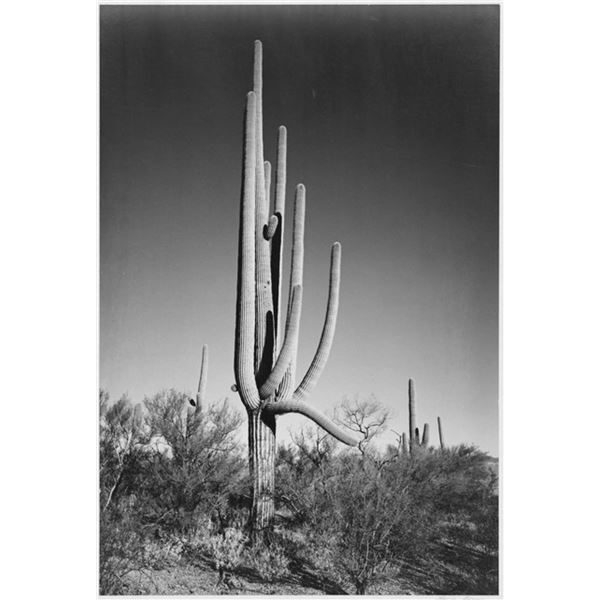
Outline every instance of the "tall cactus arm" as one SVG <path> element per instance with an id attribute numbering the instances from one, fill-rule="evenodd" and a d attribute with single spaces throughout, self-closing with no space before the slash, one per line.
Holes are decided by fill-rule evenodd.
<path id="1" fill-rule="evenodd" d="M 274 343 L 273 301 L 271 285 L 271 272 L 270 243 L 265 237 L 264 232 L 267 225 L 269 208 L 267 203 L 265 179 L 265 162 L 263 156 L 263 143 L 262 74 L 262 44 L 257 40 L 255 44 L 254 67 L 254 91 L 256 98 L 256 134 L 255 138 L 256 148 L 255 158 L 256 178 L 255 182 L 256 190 L 256 220 L 255 224 L 256 240 L 256 303 L 255 310 L 256 314 L 254 364 L 255 373 L 258 384 L 266 380 L 272 368 L 275 348 Z"/>
<path id="2" fill-rule="evenodd" d="M 286 324 L 285 339 L 278 357 L 271 373 L 265 383 L 260 387 L 259 394 L 261 399 L 267 399 L 277 390 L 287 370 L 297 344 L 300 325 L 300 319 L 302 300 L 302 286 L 296 285 L 293 289 L 292 293 L 290 317 Z"/>
<path id="3" fill-rule="evenodd" d="M 237 389 L 244 404 L 251 409 L 258 409 L 260 401 L 255 379 L 253 359 L 254 355 L 255 305 L 255 201 L 256 109 L 256 95 L 251 91 L 247 96 L 245 123 L 244 158 L 243 181 L 239 237 L 238 272 L 234 360 L 234 369 Z"/>
<path id="4" fill-rule="evenodd" d="M 301 414 L 307 417 L 341 442 L 351 446 L 357 446 L 360 440 L 353 432 L 341 427 L 323 413 L 310 404 L 297 400 L 291 399 L 289 400 L 279 401 L 270 403 L 265 406 L 264 410 L 273 414 L 283 414 L 296 413 Z"/>
<path id="5" fill-rule="evenodd" d="M 294 207 L 293 232 L 290 283 L 290 299 L 291 301 L 293 287 L 297 285 L 302 285 L 303 281 L 304 245 L 305 201 L 305 188 L 303 184 L 298 184 L 296 188 Z M 297 352 L 297 341 L 293 350 L 293 354 L 288 369 L 282 381 L 278 394 L 279 400 L 286 400 L 292 397 L 294 390 L 295 367 Z M 291 303 L 288 306 L 288 321 L 290 317 Z"/>
<path id="6" fill-rule="evenodd" d="M 324 368 L 330 352 L 334 336 L 339 304 L 339 294 L 341 267 L 341 244 L 337 242 L 332 245 L 331 254 L 328 301 L 324 325 L 318 347 L 312 362 L 307 372 L 302 381 L 296 390 L 293 397 L 297 400 L 302 400 L 307 397 L 315 386 Z"/>
<path id="7" fill-rule="evenodd" d="M 291 269 L 290 284 L 290 293 L 294 286 L 303 284 L 304 250 L 304 233 L 305 221 L 306 199 L 306 190 L 304 185 L 300 183 L 296 187 L 294 207 L 293 236 L 292 245 Z"/>
<path id="8" fill-rule="evenodd" d="M 272 237 L 271 252 L 271 265 L 274 317 L 277 341 L 279 342 L 280 322 L 281 287 L 282 259 L 282 254 L 284 227 L 286 184 L 287 154 L 287 131 L 284 126 L 280 126 L 278 132 L 278 140 L 274 205 L 274 216 L 277 220 L 279 225 L 275 230 Z"/>
<path id="9" fill-rule="evenodd" d="M 253 83 L 253 90 L 256 96 L 256 111 L 255 115 L 256 121 L 256 153 L 255 157 L 256 165 L 256 181 L 257 197 L 256 201 L 257 215 L 269 211 L 266 202 L 266 165 L 264 159 L 263 125 L 262 91 L 263 87 L 262 66 L 263 61 L 262 44 L 258 39 L 254 44 L 254 60 Z"/>
<path id="10" fill-rule="evenodd" d="M 195 412 L 197 413 L 201 412 L 203 403 L 204 405 L 206 394 L 207 377 L 208 365 L 208 346 L 205 344 L 202 349 L 202 356 L 198 389 L 196 396 L 196 403 Z"/>

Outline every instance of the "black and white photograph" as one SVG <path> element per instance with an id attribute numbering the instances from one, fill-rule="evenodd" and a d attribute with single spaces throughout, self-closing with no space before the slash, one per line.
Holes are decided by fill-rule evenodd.
<path id="1" fill-rule="evenodd" d="M 501 445 L 500 440 L 500 207 L 501 7 L 497 4 L 278 5 L 274 4 L 100 4 L 99 9 L 99 158 L 98 589 L 100 595 L 289 595 L 498 596 L 500 592 Z"/>
<path id="2" fill-rule="evenodd" d="M 378 3 L 262 0 L 32 0 L 3 3 L 0 60 L 2 71 L 1 263 L 2 267 L 2 598 L 81 600 L 109 597 L 326 596 L 532 600 L 595 600 L 599 528 L 597 503 L 598 343 L 600 336 L 598 149 L 600 114 L 598 3 L 591 0 L 382 0 Z"/>

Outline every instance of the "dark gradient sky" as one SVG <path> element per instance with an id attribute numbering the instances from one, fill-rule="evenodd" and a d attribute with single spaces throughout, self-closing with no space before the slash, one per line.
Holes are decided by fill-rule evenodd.
<path id="1" fill-rule="evenodd" d="M 325 309 L 329 247 L 337 239 L 343 246 L 341 298 L 337 332 L 329 362 L 311 401 L 329 411 L 346 396 L 373 394 L 393 411 L 392 428 L 406 430 L 407 378 L 416 379 L 419 424 L 442 416 L 448 443 L 472 442 L 497 455 L 498 449 L 498 310 L 499 10 L 497 6 L 102 6 L 100 20 L 100 384 L 117 397 L 126 390 L 136 402 L 167 386 L 189 391 L 196 387 L 202 343 L 210 345 L 209 397 L 237 397 L 231 392 L 243 111 L 246 92 L 251 89 L 253 40 L 261 39 L 264 46 L 264 97 L 265 157 L 274 163 L 277 125 L 288 127 L 288 215 L 296 182 L 307 186 L 305 289 L 299 360 L 300 375 L 308 367 L 319 338 Z M 278 426 L 283 435 L 304 422 L 301 417 L 282 417 Z"/>

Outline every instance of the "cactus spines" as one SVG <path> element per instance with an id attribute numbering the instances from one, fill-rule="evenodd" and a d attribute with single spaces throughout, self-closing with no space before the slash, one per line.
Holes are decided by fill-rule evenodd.
<path id="1" fill-rule="evenodd" d="M 409 445 L 411 449 L 415 444 L 416 418 L 415 396 L 414 391 L 414 383 L 412 379 L 409 379 L 408 386 L 409 406 L 408 404 L 409 414 Z M 417 441 L 418 439 L 418 433 L 417 435 Z"/>
<path id="2" fill-rule="evenodd" d="M 337 242 L 332 246 L 327 307 L 322 334 L 313 361 L 298 388 L 294 384 L 301 311 L 302 307 L 305 203 L 306 190 L 303 184 L 297 185 L 294 206 L 290 288 L 284 335 L 281 326 L 281 282 L 287 151 L 287 129 L 279 127 L 273 213 L 269 216 L 269 204 L 271 181 L 271 165 L 263 157 L 262 108 L 262 44 L 256 40 L 254 47 L 254 66 L 253 89 L 247 96 L 245 119 L 243 170 L 240 217 L 234 367 L 237 390 L 248 413 L 249 425 L 249 462 L 253 486 L 252 527 L 255 534 L 269 526 L 274 514 L 273 494 L 274 488 L 275 417 L 280 414 L 299 413 L 308 417 L 342 442 L 351 445 L 359 443 L 353 433 L 337 425 L 328 417 L 304 401 L 314 387 L 324 367 L 331 348 L 338 310 L 341 260 L 341 246 Z"/>
<path id="3" fill-rule="evenodd" d="M 429 424 L 425 423 L 423 428 L 422 437 L 420 445 L 423 447 L 427 447 L 429 443 Z"/>
<path id="4" fill-rule="evenodd" d="M 444 441 L 442 425 L 441 418 L 438 416 L 437 418 L 438 430 L 440 448 L 444 450 Z"/>

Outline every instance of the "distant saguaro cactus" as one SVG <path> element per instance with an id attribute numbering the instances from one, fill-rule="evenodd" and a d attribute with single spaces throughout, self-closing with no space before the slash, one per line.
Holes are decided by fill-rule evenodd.
<path id="1" fill-rule="evenodd" d="M 437 417 L 438 428 L 439 440 L 440 448 L 444 450 L 444 442 L 442 426 L 441 417 Z"/>
<path id="2" fill-rule="evenodd" d="M 414 445 L 415 445 L 416 421 L 416 408 L 414 388 L 414 383 L 412 379 L 409 379 L 408 386 L 408 392 L 409 402 L 408 406 L 409 414 L 409 446 L 412 451 Z M 416 438 L 418 445 L 418 432 Z"/>
<path id="3" fill-rule="evenodd" d="M 421 435 L 417 425 L 415 391 L 414 381 L 409 378 L 408 389 L 408 401 L 409 423 L 409 449 L 411 453 L 415 452 L 417 448 L 424 447 L 428 447 L 429 441 L 429 424 L 425 423 Z"/>
<path id="4" fill-rule="evenodd" d="M 420 445 L 424 447 L 427 447 L 429 442 L 429 424 L 425 422 L 422 435 L 421 443 Z"/>
<path id="5" fill-rule="evenodd" d="M 407 443 L 406 434 L 403 432 L 400 439 L 401 441 L 401 446 L 402 454 L 404 454 L 404 455 L 408 453 L 408 447 Z"/>
<path id="6" fill-rule="evenodd" d="M 197 416 L 201 413 L 203 405 L 205 402 L 208 365 L 208 346 L 205 344 L 202 349 L 202 355 L 199 380 L 198 389 L 196 395 L 195 402 L 190 399 L 190 403 L 194 408 L 194 415 Z"/>
<path id="7" fill-rule="evenodd" d="M 296 187 L 292 241 L 292 261 L 288 304 L 284 332 L 281 331 L 281 283 L 286 184 L 287 132 L 284 126 L 279 127 L 274 204 L 273 211 L 269 214 L 271 167 L 263 158 L 262 67 L 262 43 L 256 40 L 254 48 L 254 89 L 247 94 L 239 240 L 234 367 L 237 390 L 248 414 L 249 465 L 253 488 L 251 524 L 255 537 L 271 525 L 274 514 L 274 471 L 276 415 L 298 413 L 305 415 L 339 440 L 349 445 L 356 445 L 359 440 L 305 401 L 317 382 L 327 360 L 332 344 L 338 310 L 340 278 L 341 246 L 337 241 L 331 250 L 328 300 L 323 330 L 314 358 L 306 374 L 297 387 L 294 383 L 303 286 L 305 188 L 301 183 Z"/>

